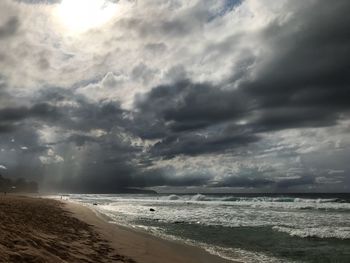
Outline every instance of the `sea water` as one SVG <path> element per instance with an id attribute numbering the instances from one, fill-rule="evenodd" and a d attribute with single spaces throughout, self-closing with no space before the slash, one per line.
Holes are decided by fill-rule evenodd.
<path id="1" fill-rule="evenodd" d="M 245 262 L 350 262 L 350 194 L 326 195 L 272 195 L 268 196 L 227 194 L 223 195 L 158 195 L 154 194 L 138 195 L 130 195 L 126 194 L 118 195 L 88 195 L 74 194 L 68 196 L 71 201 L 82 203 L 91 207 L 111 221 L 129 227 L 142 229 L 154 235 L 164 238 L 177 240 L 204 248 L 211 253 L 229 259 Z"/>

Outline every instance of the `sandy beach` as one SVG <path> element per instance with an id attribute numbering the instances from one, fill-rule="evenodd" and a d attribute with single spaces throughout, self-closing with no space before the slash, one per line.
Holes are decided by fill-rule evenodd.
<path id="1" fill-rule="evenodd" d="M 88 208 L 78 204 L 47 199 L 8 195 L 0 197 L 0 262 L 110 262 L 171 263 L 179 262 L 192 263 L 223 263 L 232 262 L 212 255 L 201 249 L 183 244 L 160 239 L 145 233 L 128 229 L 118 225 L 109 223 Z"/>
<path id="2" fill-rule="evenodd" d="M 132 263 L 134 261 L 118 254 L 111 247 L 105 239 L 90 225 L 76 218 L 64 208 L 64 204 L 58 201 L 39 198 L 6 195 L 0 197 L 0 262 L 91 262 L 125 262 Z"/>

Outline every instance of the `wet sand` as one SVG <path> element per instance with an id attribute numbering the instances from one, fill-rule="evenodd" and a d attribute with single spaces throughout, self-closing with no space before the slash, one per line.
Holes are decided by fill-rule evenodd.
<path id="1" fill-rule="evenodd" d="M 164 240 L 140 231 L 136 231 L 114 224 L 109 223 L 89 208 L 79 204 L 39 198 L 6 195 L 8 196 L 0 196 L 0 262 L 15 263 L 34 262 L 38 263 L 45 262 L 65 262 L 69 263 L 92 262 L 96 263 L 100 262 L 151 263 L 225 263 L 232 262 L 212 255 L 201 249 L 180 243 Z"/>

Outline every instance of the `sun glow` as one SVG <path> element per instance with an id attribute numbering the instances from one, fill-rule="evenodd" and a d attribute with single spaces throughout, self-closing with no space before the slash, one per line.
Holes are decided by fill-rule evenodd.
<path id="1" fill-rule="evenodd" d="M 56 10 L 56 14 L 60 22 L 64 27 L 65 29 L 75 33 L 80 33 L 85 32 L 91 29 L 99 27 L 111 20 L 116 13 L 117 9 L 117 4 L 107 0 L 62 0 L 62 2 L 58 5 Z"/>

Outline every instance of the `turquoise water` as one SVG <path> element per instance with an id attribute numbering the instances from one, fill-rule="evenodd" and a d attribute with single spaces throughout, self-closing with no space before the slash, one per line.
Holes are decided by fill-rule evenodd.
<path id="1" fill-rule="evenodd" d="M 238 248 L 246 251 L 250 251 L 262 254 L 269 257 L 271 261 L 280 261 L 285 262 L 289 261 L 306 262 L 350 262 L 350 240 L 344 240 L 333 238 L 329 239 L 313 238 L 306 238 L 294 237 L 282 232 L 276 232 L 270 227 L 236 227 L 206 226 L 189 224 L 183 223 L 169 226 L 165 224 L 143 221 L 142 224 L 146 225 L 159 227 L 164 229 L 165 233 L 169 235 L 180 236 L 187 239 L 191 239 L 203 243 L 209 243 L 226 249 Z M 255 254 L 255 260 L 260 259 Z M 265 261 L 261 257 L 261 263 Z M 231 254 L 236 252 L 232 249 Z M 229 255 L 231 252 L 225 251 Z"/>
<path id="2" fill-rule="evenodd" d="M 229 259 L 241 260 L 245 262 L 350 262 L 350 204 L 348 195 L 318 196 L 248 196 L 226 195 L 70 195 L 70 200 L 84 203 L 92 207 L 112 221 L 131 227 L 141 228 L 155 235 L 170 239 L 175 239 L 202 247 L 213 253 Z M 95 202 L 98 206 L 91 206 Z M 152 207 L 154 212 L 150 211 Z"/>

